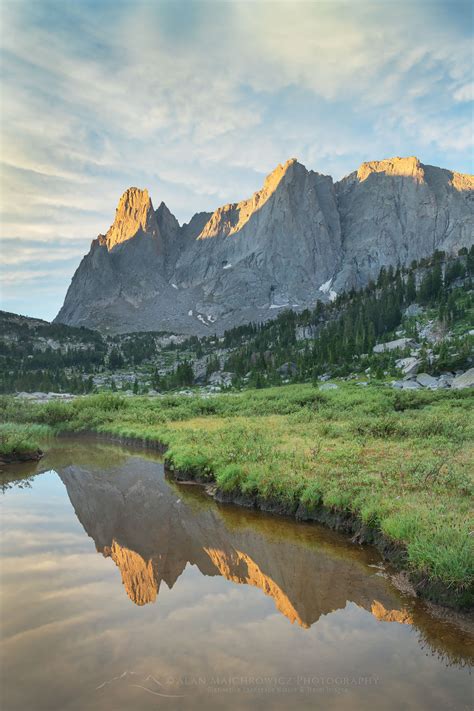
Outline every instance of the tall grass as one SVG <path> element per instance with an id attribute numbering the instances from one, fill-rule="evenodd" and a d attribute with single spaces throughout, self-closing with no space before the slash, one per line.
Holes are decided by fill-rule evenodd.
<path id="1" fill-rule="evenodd" d="M 34 452 L 40 449 L 41 444 L 50 437 L 52 432 L 51 428 L 46 425 L 9 423 L 0 424 L 0 457 L 7 456 L 11 456 L 28 452 Z"/>

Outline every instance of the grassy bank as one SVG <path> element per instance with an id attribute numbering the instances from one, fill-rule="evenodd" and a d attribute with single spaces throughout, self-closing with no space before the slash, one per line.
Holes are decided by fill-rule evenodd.
<path id="1" fill-rule="evenodd" d="M 9 422 L 0 424 L 0 461 L 9 462 L 33 459 L 38 459 L 42 453 L 41 447 L 43 446 L 44 441 L 48 439 L 52 432 L 51 428 L 45 425 L 26 423 Z"/>
<path id="2" fill-rule="evenodd" d="M 301 505 L 310 510 L 322 505 L 357 515 L 365 525 L 406 547 L 408 568 L 419 578 L 441 583 L 466 601 L 472 596 L 474 547 L 472 532 L 474 393 L 466 391 L 405 392 L 374 385 L 363 388 L 347 383 L 334 390 L 322 392 L 309 384 L 223 395 L 207 399 L 170 396 L 157 399 L 127 398 L 111 395 L 90 396 L 70 403 L 26 404 L 5 397 L 1 403 L 3 421 L 46 425 L 58 431 L 94 430 L 119 436 L 162 442 L 168 446 L 167 459 L 173 467 L 215 481 L 220 489 L 283 502 L 295 510 Z"/>

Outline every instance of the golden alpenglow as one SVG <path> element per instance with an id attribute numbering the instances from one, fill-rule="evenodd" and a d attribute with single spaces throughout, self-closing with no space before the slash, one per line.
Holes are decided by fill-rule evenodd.
<path id="1" fill-rule="evenodd" d="M 406 266 L 432 255 L 436 249 L 452 255 L 473 243 L 474 219 L 471 202 L 474 186 L 474 177 L 421 163 L 416 157 L 394 158 L 364 163 L 341 181 L 308 169 L 294 158 L 280 165 L 266 177 L 263 187 L 248 199 L 195 215 L 188 224 L 180 225 L 163 202 L 155 213 L 147 191 L 130 188 L 120 200 L 115 220 L 107 235 L 93 241 L 89 252 L 77 270 L 56 321 L 70 325 L 109 329 L 110 333 L 154 330 L 195 335 L 223 334 L 228 329 L 251 322 L 259 323 L 274 317 L 278 310 L 313 308 L 317 301 L 329 301 L 346 290 L 364 288 L 370 280 L 376 280 L 382 266 Z"/>
<path id="2" fill-rule="evenodd" d="M 152 202 L 146 189 L 142 190 L 136 187 L 132 187 L 125 191 L 120 200 L 117 208 L 114 222 L 104 237 L 102 235 L 102 243 L 106 246 L 109 251 L 118 245 L 132 238 L 140 232 L 149 233 L 153 236 L 158 237 L 158 227 L 156 221 Z"/>
<path id="3" fill-rule="evenodd" d="M 279 164 L 275 170 L 266 177 L 263 188 L 253 194 L 252 198 L 236 203 L 228 204 L 221 207 L 216 210 L 198 237 L 199 240 L 218 236 L 230 236 L 240 231 L 249 220 L 253 213 L 262 208 L 276 190 L 282 179 L 290 166 L 297 162 L 295 158 L 291 158 L 283 164 Z"/>

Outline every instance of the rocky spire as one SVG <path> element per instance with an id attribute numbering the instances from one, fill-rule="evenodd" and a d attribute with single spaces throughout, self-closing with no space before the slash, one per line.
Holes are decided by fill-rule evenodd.
<path id="1" fill-rule="evenodd" d="M 159 232 L 153 207 L 152 202 L 146 189 L 142 190 L 135 187 L 131 187 L 124 192 L 118 204 L 114 222 L 100 242 L 106 245 L 109 251 L 118 245 L 132 238 L 140 232 L 146 233 L 154 237 L 158 237 Z"/>
<path id="2" fill-rule="evenodd" d="M 165 233 L 175 233 L 179 231 L 180 227 L 179 223 L 175 216 L 171 212 L 165 203 L 162 201 L 155 213 L 156 218 L 159 226 L 161 230 Z"/>

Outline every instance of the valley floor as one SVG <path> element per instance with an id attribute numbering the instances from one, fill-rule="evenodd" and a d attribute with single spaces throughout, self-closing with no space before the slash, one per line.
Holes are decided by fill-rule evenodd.
<path id="1" fill-rule="evenodd" d="M 125 398 L 110 394 L 83 397 L 69 403 L 53 402 L 42 406 L 2 397 L 1 420 L 23 426 L 40 423 L 55 432 L 92 431 L 166 446 L 167 465 L 179 472 L 215 484 L 221 499 L 245 498 L 246 503 L 273 502 L 284 512 L 311 518 L 311 513 L 321 510 L 354 518 L 364 529 L 364 540 L 382 539 L 398 551 L 396 565 L 406 569 L 419 592 L 429 598 L 465 609 L 473 604 L 474 542 L 472 519 L 474 414 L 472 389 L 453 391 L 395 391 L 383 386 L 370 385 L 364 388 L 345 382 L 338 389 L 325 391 L 311 385 L 298 385 L 220 395 L 209 398 L 169 396 L 158 398 Z"/>

